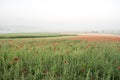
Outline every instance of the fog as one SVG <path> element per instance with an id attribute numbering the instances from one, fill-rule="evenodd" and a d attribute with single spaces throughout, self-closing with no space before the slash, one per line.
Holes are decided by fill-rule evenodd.
<path id="1" fill-rule="evenodd" d="M 20 32 L 72 32 L 91 31 L 114 31 L 119 32 L 120 30 L 120 0 L 0 0 L 0 31 L 1 33 L 8 32 L 13 32 L 11 33 Z"/>

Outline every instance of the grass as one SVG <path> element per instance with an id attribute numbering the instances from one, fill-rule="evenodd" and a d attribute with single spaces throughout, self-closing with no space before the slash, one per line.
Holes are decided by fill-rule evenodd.
<path id="1" fill-rule="evenodd" d="M 31 39 L 25 40 L 27 39 L 23 39 L 19 40 L 0 40 L 0 80 L 120 80 L 120 42 L 103 42 L 97 41 L 89 42 L 81 40 L 54 40 L 45 40 Z"/>
<path id="2" fill-rule="evenodd" d="M 53 33 L 14 33 L 16 34 L 11 33 L 7 34 L 9 33 L 5 34 L 0 34 L 0 39 L 13 39 L 26 38 L 44 38 L 57 37 L 71 36 L 75 36 L 75 34 L 67 34 Z"/>

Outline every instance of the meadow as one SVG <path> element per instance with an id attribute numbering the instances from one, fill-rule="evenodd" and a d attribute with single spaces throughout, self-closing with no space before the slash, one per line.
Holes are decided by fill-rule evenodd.
<path id="1" fill-rule="evenodd" d="M 30 38 L 49 38 L 53 37 L 51 38 L 60 37 L 65 37 L 69 36 L 67 37 L 72 36 L 77 36 L 74 34 L 67 34 L 53 33 L 7 33 L 5 34 L 0 34 L 0 39 L 17 39 Z"/>
<path id="2" fill-rule="evenodd" d="M 81 40 L 61 39 L 3 39 L 1 40 L 0 41 L 0 80 L 120 80 L 120 42 L 118 41 L 91 41 Z"/>

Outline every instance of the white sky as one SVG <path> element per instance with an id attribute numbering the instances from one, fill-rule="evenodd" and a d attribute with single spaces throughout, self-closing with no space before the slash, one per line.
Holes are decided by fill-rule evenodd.
<path id="1" fill-rule="evenodd" d="M 8 29 L 13 32 L 48 32 L 67 31 L 80 31 L 99 30 L 120 30 L 120 0 L 0 0 L 0 28 L 1 30 Z"/>

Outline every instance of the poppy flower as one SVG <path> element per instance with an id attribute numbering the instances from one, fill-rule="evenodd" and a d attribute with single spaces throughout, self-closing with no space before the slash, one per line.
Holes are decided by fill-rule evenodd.
<path id="1" fill-rule="evenodd" d="M 48 70 L 43 71 L 44 74 L 47 74 L 48 72 Z"/>
<path id="2" fill-rule="evenodd" d="M 12 60 L 17 61 L 18 61 L 18 57 L 16 57 Z"/>
<path id="3" fill-rule="evenodd" d="M 66 64 L 67 62 L 65 59 L 64 63 Z"/>
<path id="4" fill-rule="evenodd" d="M 120 70 L 120 66 L 118 66 L 119 71 Z"/>
<path id="5" fill-rule="evenodd" d="M 93 76 L 91 79 L 92 80 L 94 80 Z"/>

